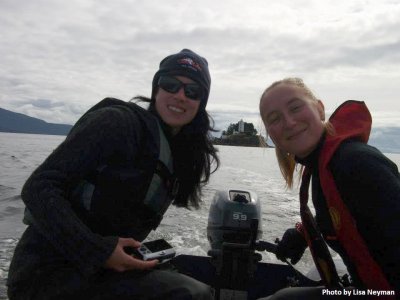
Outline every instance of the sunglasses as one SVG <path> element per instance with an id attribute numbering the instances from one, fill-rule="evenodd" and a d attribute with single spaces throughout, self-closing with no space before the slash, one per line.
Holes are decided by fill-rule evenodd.
<path id="1" fill-rule="evenodd" d="M 184 90 L 185 96 L 193 100 L 201 100 L 203 93 L 203 91 L 200 85 L 196 83 L 184 83 L 177 79 L 173 77 L 167 76 L 161 76 L 159 79 L 158 84 L 161 88 L 170 93 L 177 93 L 183 86 Z"/>

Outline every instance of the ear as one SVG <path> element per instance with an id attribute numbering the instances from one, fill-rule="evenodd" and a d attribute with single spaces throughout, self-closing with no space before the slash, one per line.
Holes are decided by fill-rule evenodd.
<path id="1" fill-rule="evenodd" d="M 317 107 L 319 114 L 320 117 L 322 121 L 325 121 L 325 110 L 324 105 L 322 101 L 318 99 L 317 102 Z"/>

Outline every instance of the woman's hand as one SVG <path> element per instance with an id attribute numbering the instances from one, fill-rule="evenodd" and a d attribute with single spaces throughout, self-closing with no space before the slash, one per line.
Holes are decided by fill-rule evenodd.
<path id="1" fill-rule="evenodd" d="M 119 238 L 116 246 L 111 256 L 106 260 L 105 267 L 113 270 L 118 272 L 122 272 L 136 269 L 141 270 L 150 269 L 156 266 L 159 260 L 144 261 L 135 258 L 129 254 L 124 251 L 124 247 L 129 247 L 136 248 L 140 247 L 141 243 L 131 238 Z"/>
<path id="2" fill-rule="evenodd" d="M 287 258 L 290 258 L 292 264 L 296 264 L 300 259 L 304 253 L 307 247 L 307 243 L 303 236 L 298 230 L 294 228 L 289 228 L 284 234 L 281 240 L 278 244 L 276 250 L 276 254 L 277 258 L 285 262 Z"/>

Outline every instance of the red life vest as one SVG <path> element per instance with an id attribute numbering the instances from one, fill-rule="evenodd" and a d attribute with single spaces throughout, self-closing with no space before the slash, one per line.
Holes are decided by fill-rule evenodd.
<path id="1" fill-rule="evenodd" d="M 349 258 L 354 265 L 360 279 L 366 288 L 376 290 L 393 290 L 387 280 L 380 267 L 372 257 L 363 239 L 358 231 L 354 220 L 340 196 L 333 177 L 329 167 L 329 163 L 333 155 L 342 142 L 348 139 L 357 139 L 365 143 L 367 143 L 370 134 L 372 121 L 371 116 L 364 102 L 358 101 L 346 101 L 331 115 L 330 120 L 335 129 L 334 135 L 327 134 L 325 141 L 320 152 L 318 165 L 320 177 L 320 181 L 337 239 L 346 252 Z"/>

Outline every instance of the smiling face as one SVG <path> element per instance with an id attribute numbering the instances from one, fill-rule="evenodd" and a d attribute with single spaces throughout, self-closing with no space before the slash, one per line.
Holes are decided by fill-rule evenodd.
<path id="1" fill-rule="evenodd" d="M 286 152 L 301 158 L 305 157 L 315 149 L 324 131 L 324 108 L 322 102 L 314 99 L 302 88 L 293 84 L 285 83 L 280 83 L 269 90 L 264 94 L 260 102 L 260 110 L 261 116 L 267 131 L 276 146 Z"/>
<path id="2" fill-rule="evenodd" d="M 178 133 L 181 128 L 185 125 L 189 124 L 195 117 L 199 109 L 200 103 L 200 99 L 193 100 L 185 95 L 184 88 L 182 87 L 175 93 L 168 92 L 159 86 L 155 99 L 155 106 L 156 110 L 161 118 L 166 124 L 170 126 L 174 134 Z M 194 83 L 194 81 L 189 78 L 182 76 L 174 76 L 183 83 Z"/>

